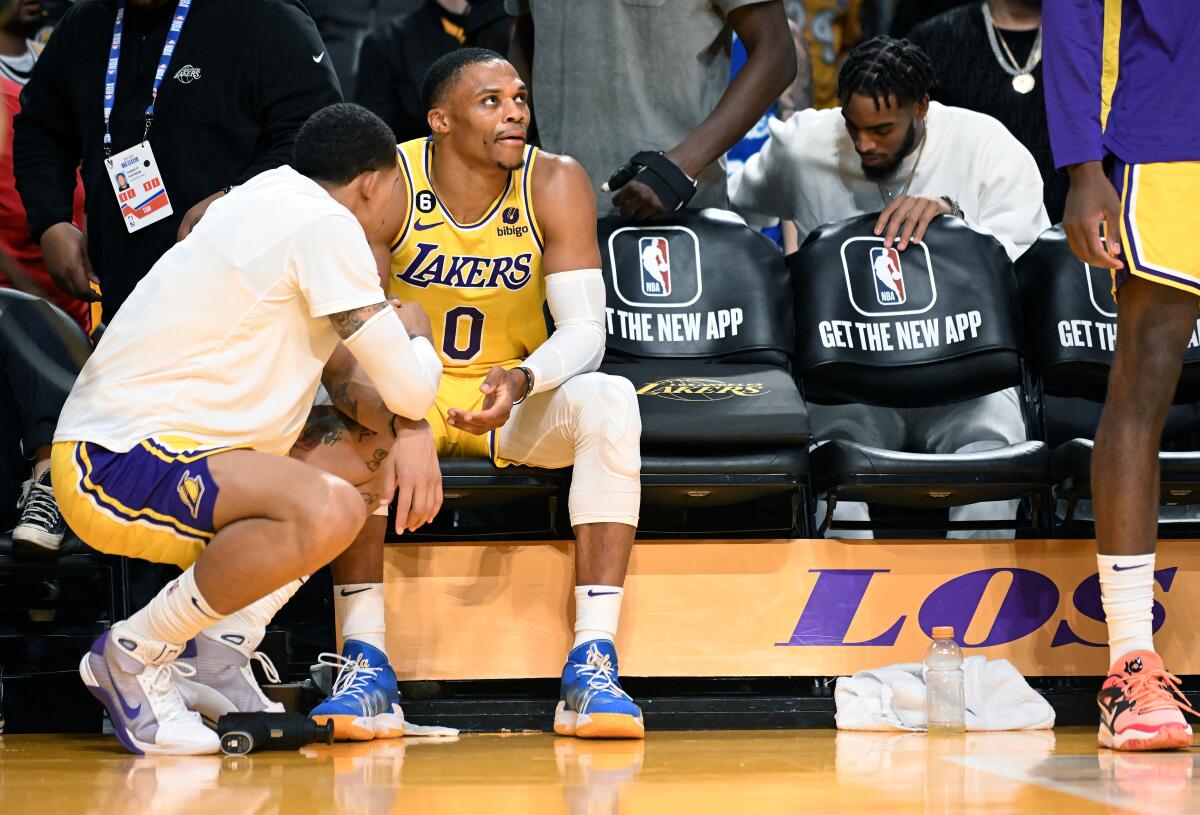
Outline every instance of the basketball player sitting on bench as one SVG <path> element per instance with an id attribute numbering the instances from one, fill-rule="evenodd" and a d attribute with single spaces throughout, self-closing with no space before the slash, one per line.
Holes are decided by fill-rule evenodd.
<path id="1" fill-rule="evenodd" d="M 643 737 L 642 713 L 619 685 L 614 644 L 628 559 L 633 543 L 640 505 L 640 419 L 633 387 L 627 380 L 595 372 L 605 351 L 605 289 L 601 275 L 594 198 L 587 175 L 573 159 L 541 152 L 525 143 L 530 116 L 525 86 L 512 66 L 495 52 L 468 48 L 443 56 L 429 69 L 422 87 L 432 137 L 399 145 L 404 189 L 404 224 L 393 244 L 389 293 L 400 300 L 420 303 L 431 316 L 435 341 L 446 370 L 429 420 L 439 456 L 489 458 L 499 465 L 522 464 L 553 468 L 574 467 L 568 507 L 576 535 L 575 639 L 564 669 L 554 731 L 582 737 Z M 399 708 L 395 677 L 383 649 L 382 546 L 385 519 L 372 517 L 351 550 L 371 559 L 375 580 L 339 588 L 343 638 L 342 670 L 331 696 L 311 712 L 315 719 L 334 722 L 339 738 L 371 739 L 376 718 Z M 542 306 L 547 305 L 557 328 L 548 339 Z M 354 414 L 345 394 L 330 393 L 344 413 Z M 372 643 L 346 629 L 348 619 L 356 632 L 371 631 Z"/>

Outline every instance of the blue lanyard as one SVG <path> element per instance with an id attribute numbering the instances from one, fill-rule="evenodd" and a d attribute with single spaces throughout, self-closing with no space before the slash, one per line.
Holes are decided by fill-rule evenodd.
<path id="1" fill-rule="evenodd" d="M 104 149 L 106 157 L 110 157 L 112 141 L 110 130 L 111 115 L 114 107 L 118 68 L 122 39 L 125 5 L 125 0 L 119 0 L 106 72 L 103 111 L 105 129 L 104 140 Z M 158 64 L 152 89 L 151 100 L 145 112 L 146 122 L 143 137 L 144 141 L 152 123 L 157 96 L 179 39 L 185 21 L 191 6 L 192 0 L 179 0 L 170 26 Z"/>

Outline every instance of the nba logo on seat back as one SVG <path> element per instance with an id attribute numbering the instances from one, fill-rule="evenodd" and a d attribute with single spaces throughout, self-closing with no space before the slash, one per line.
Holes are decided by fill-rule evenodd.
<path id="1" fill-rule="evenodd" d="M 876 299 L 880 305 L 900 305 L 906 302 L 904 278 L 899 252 L 892 247 L 871 247 L 870 252 L 870 261 L 875 280 Z"/>
<path id="2" fill-rule="evenodd" d="M 673 225 L 651 227 L 633 226 L 621 227 L 613 231 L 607 238 L 607 273 L 611 275 L 615 300 L 627 306 L 656 310 L 688 308 L 699 300 L 702 290 L 700 243 L 696 234 L 688 227 Z"/>
<path id="3" fill-rule="evenodd" d="M 903 316 L 924 314 L 934 308 L 937 301 L 937 290 L 933 268 L 933 261 L 926 244 L 912 244 L 903 253 L 893 247 L 885 246 L 883 238 L 872 236 L 856 236 L 843 241 L 840 253 L 850 308 L 860 316 L 883 318 L 890 320 Z"/>
<path id="4" fill-rule="evenodd" d="M 639 241 L 639 254 L 641 266 L 641 279 L 642 293 L 647 296 L 656 297 L 668 297 L 671 292 L 671 274 L 668 241 L 661 237 L 641 237 Z"/>

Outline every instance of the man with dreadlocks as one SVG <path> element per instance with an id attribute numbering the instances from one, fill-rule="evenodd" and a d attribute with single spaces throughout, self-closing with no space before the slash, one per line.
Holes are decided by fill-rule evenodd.
<path id="1" fill-rule="evenodd" d="M 997 120 L 982 114 L 929 101 L 934 74 L 929 57 L 908 41 L 877 37 L 855 48 L 838 74 L 840 109 L 801 111 L 784 122 L 772 121 L 770 141 L 730 180 L 730 201 L 742 213 L 791 220 L 797 223 L 800 241 L 821 225 L 882 209 L 874 232 L 902 252 L 921 239 L 932 220 L 950 214 L 997 238 L 1014 260 L 1050 225 L 1042 202 L 1043 186 L 1034 157 Z M 1012 389 L 953 405 L 901 410 L 867 405 L 809 406 L 815 436 L 824 439 L 845 439 L 898 450 L 911 438 L 921 442 L 918 452 L 953 453 L 981 451 L 1025 440 L 1025 428 L 1017 392 Z M 1016 501 L 982 503 L 951 509 L 951 520 L 967 522 L 1015 515 Z M 868 520 L 867 506 L 857 502 L 838 502 L 835 521 Z M 1000 533 L 974 532 L 974 536 L 998 537 Z"/>

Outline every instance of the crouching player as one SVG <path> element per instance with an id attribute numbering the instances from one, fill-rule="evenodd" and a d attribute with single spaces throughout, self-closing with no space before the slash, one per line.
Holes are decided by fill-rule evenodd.
<path id="1" fill-rule="evenodd" d="M 185 571 L 143 608 L 98 639 L 80 664 L 82 680 L 108 710 L 119 741 L 134 753 L 191 754 L 218 752 L 218 737 L 187 704 L 213 716 L 222 709 L 271 710 L 248 669 L 249 658 L 273 615 L 312 572 L 337 557 L 353 541 L 367 515 L 362 491 L 377 505 L 391 499 L 395 470 L 391 463 L 346 474 L 364 487 L 287 455 L 303 429 L 324 367 L 341 341 L 394 414 L 419 420 L 434 402 L 442 366 L 428 339 L 428 321 L 416 307 L 397 311 L 387 305 L 368 238 L 393 231 L 402 187 L 391 132 L 381 120 L 356 105 L 333 105 L 313 115 L 296 136 L 293 165 L 261 174 L 212 205 L 194 231 L 162 257 L 126 302 L 81 373 L 61 416 L 52 453 L 52 479 L 66 520 L 81 538 L 100 551 L 180 565 Z"/>

